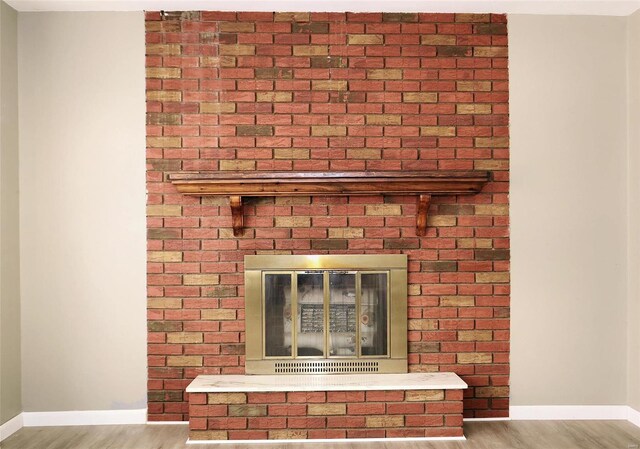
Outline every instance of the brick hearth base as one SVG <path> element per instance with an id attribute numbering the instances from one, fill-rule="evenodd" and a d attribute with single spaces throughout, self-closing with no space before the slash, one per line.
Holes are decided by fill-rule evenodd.
<path id="1" fill-rule="evenodd" d="M 464 382 L 451 373 L 384 375 L 342 375 L 359 381 L 359 385 L 346 383 L 342 387 L 337 376 L 306 376 L 315 380 L 300 385 L 300 376 L 200 376 L 189 386 L 189 437 L 191 441 L 214 440 L 321 439 L 366 438 L 431 438 L 438 437 L 463 438 L 462 423 Z M 278 383 L 271 387 L 255 384 L 255 379 L 276 378 Z M 262 389 L 283 390 L 288 388 L 292 391 L 254 391 Z M 378 379 L 374 385 L 366 380 L 372 377 Z M 329 383 L 322 385 L 321 377 L 330 379 Z M 245 379 L 246 384 L 236 381 L 228 378 Z M 397 376 L 414 379 L 410 383 Z M 294 391 L 302 387 L 305 391 Z"/>

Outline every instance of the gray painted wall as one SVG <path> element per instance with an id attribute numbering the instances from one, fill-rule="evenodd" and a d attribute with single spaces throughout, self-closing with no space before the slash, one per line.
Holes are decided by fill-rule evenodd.
<path id="1" fill-rule="evenodd" d="M 512 298 L 512 342 L 511 359 L 512 405 L 623 405 L 627 403 L 626 257 L 627 231 L 626 18 L 622 17 L 544 16 L 509 16 L 510 59 Z"/>
<path id="2" fill-rule="evenodd" d="M 20 13 L 19 20 L 21 243 L 23 370 L 23 411 L 138 409 L 146 408 L 145 113 L 144 32 L 143 13 Z"/>
<path id="3" fill-rule="evenodd" d="M 141 13 L 29 13 L 20 15 L 21 210 L 24 410 L 38 411 L 144 408 L 145 404 L 145 373 L 144 166 L 144 27 Z M 637 298 L 627 294 L 627 266 L 633 266 L 625 244 L 639 222 L 626 216 L 633 197 L 627 194 L 626 18 L 604 17 L 509 16 L 512 126 L 512 280 L 513 292 L 512 389 L 513 405 L 588 405 L 637 403 L 637 333 L 627 332 L 627 311 L 636 310 L 629 323 L 638 323 Z M 635 397 L 627 384 L 636 386 Z"/>
<path id="4" fill-rule="evenodd" d="M 19 236 L 18 149 L 18 84 L 17 61 L 17 12 L 0 0 L 0 185 L 0 424 L 4 424 L 22 411 L 21 394 L 20 309 Z"/>
<path id="5" fill-rule="evenodd" d="M 628 72 L 629 106 L 628 129 L 629 133 L 628 170 L 629 191 L 628 206 L 629 215 L 628 220 L 629 231 L 628 236 L 629 241 L 628 248 L 628 283 L 629 309 L 627 321 L 629 342 L 628 353 L 628 404 L 640 413 L 640 12 L 636 12 L 629 20 L 628 41 Z"/>

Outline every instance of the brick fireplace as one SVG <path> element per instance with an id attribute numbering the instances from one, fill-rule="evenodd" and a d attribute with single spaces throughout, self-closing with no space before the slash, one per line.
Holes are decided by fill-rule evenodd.
<path id="1" fill-rule="evenodd" d="M 468 417 L 508 416 L 509 353 L 508 104 L 507 33 L 505 15 L 481 14 L 202 12 L 150 12 L 146 14 L 148 247 L 148 312 L 149 420 L 186 420 L 189 414 L 185 388 L 198 374 L 244 374 L 244 256 L 291 254 L 406 254 L 408 258 L 408 363 L 410 372 L 455 371 L 470 387 L 465 391 L 464 415 Z M 431 202 L 426 236 L 416 236 L 416 196 L 402 195 L 264 197 L 244 202 L 244 235 L 234 236 L 228 198 L 183 196 L 168 179 L 168 174 L 187 171 L 227 172 L 304 171 L 411 171 L 415 170 L 446 171 L 490 170 L 492 180 L 476 195 L 434 197 Z"/>

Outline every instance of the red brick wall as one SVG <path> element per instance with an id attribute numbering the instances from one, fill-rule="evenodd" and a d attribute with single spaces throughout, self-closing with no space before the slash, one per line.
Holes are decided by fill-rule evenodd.
<path id="1" fill-rule="evenodd" d="M 472 387 L 465 392 L 465 416 L 506 416 L 508 412 L 509 340 L 508 121 L 507 31 L 505 15 L 444 14 L 187 12 L 162 14 L 150 11 L 146 17 L 147 65 L 148 311 L 149 419 L 154 420 L 185 420 L 189 411 L 183 390 L 192 378 L 201 373 L 243 373 L 244 349 L 243 255 L 250 254 L 358 253 L 406 253 L 409 258 L 409 362 L 411 371 L 455 371 Z M 404 196 L 269 198 L 251 201 L 245 209 L 245 235 L 233 238 L 228 199 L 187 197 L 179 194 L 166 179 L 166 172 L 185 170 L 440 170 L 492 170 L 493 180 L 476 196 L 435 197 L 431 206 L 427 237 L 415 236 L 415 197 Z"/>

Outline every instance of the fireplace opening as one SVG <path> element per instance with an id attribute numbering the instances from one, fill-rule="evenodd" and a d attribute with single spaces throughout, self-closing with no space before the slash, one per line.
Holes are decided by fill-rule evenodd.
<path id="1" fill-rule="evenodd" d="M 407 255 L 331 255 L 279 256 L 245 256 L 246 336 L 246 374 L 313 374 L 336 373 L 407 373 Z"/>

